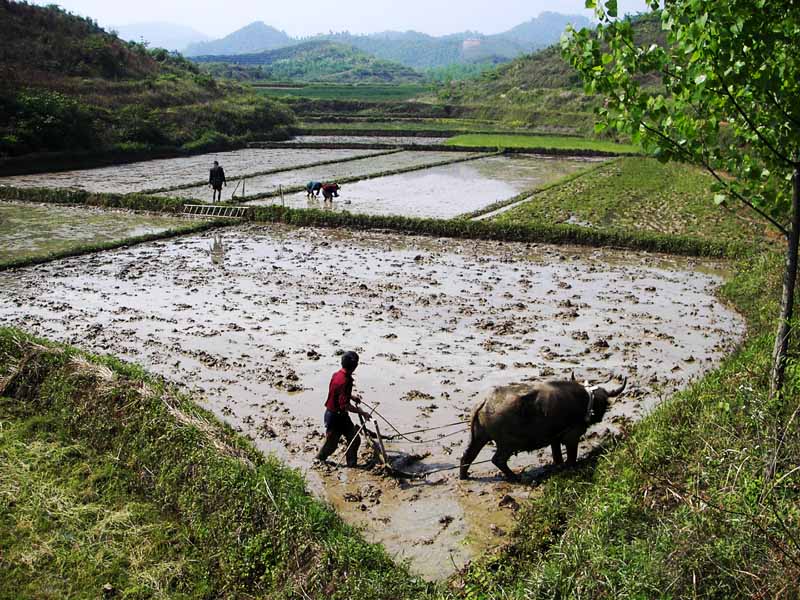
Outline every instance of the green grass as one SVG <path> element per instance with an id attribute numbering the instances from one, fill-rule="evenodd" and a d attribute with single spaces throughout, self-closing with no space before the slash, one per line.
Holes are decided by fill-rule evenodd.
<path id="1" fill-rule="evenodd" d="M 591 150 L 615 153 L 636 153 L 640 151 L 637 147 L 629 144 L 622 144 L 601 140 L 583 139 L 567 136 L 537 136 L 515 135 L 467 134 L 454 137 L 447 141 L 448 145 L 480 147 L 552 149 L 571 150 Z"/>
<path id="2" fill-rule="evenodd" d="M 625 157 L 606 164 L 587 175 L 550 188 L 534 195 L 531 200 L 493 218 L 499 224 L 553 223 L 574 222 L 605 230 L 645 231 L 668 235 L 684 235 L 713 240 L 764 240 L 769 231 L 767 225 L 739 206 L 719 207 L 714 203 L 710 175 L 697 168 L 677 163 L 662 164 L 651 158 Z"/>
<path id="3" fill-rule="evenodd" d="M 137 481 L 118 462 L 113 454 L 96 450 L 85 441 L 74 439 L 61 428 L 57 417 L 47 413 L 37 414 L 22 410 L 16 400 L 0 397 L 0 462 L 3 466 L 0 478 L 0 599 L 35 598 L 41 599 L 121 597 L 126 598 L 204 598 L 212 586 L 207 580 L 214 559 L 213 554 L 193 543 L 191 531 L 172 513 L 164 511 L 156 500 L 137 491 Z"/>
<path id="4" fill-rule="evenodd" d="M 253 88 L 258 94 L 275 98 L 292 97 L 310 98 L 332 100 L 345 100 L 374 101 L 406 101 L 431 91 L 431 86 L 418 84 L 398 84 L 394 85 L 368 84 L 348 85 L 326 84 L 312 84 L 300 87 L 271 87 L 267 84 L 254 84 Z"/>

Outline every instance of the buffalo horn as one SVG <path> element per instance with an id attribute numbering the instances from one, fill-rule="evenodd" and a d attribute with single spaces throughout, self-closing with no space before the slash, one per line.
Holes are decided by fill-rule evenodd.
<path id="1" fill-rule="evenodd" d="M 611 390 L 607 390 L 607 393 L 609 397 L 614 397 L 620 395 L 624 390 L 626 386 L 627 382 L 627 378 L 626 376 L 623 380 L 622 385 L 617 388 Z"/>

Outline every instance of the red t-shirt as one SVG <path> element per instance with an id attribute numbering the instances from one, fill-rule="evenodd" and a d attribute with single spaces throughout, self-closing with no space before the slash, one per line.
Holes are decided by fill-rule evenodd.
<path id="1" fill-rule="evenodd" d="M 332 412 L 341 413 L 347 412 L 347 407 L 351 400 L 353 381 L 352 377 L 345 369 L 341 369 L 334 373 L 329 384 L 329 392 L 325 407 Z"/>

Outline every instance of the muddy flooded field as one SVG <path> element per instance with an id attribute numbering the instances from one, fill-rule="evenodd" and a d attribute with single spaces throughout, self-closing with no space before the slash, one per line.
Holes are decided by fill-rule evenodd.
<path id="1" fill-rule="evenodd" d="M 474 155 L 469 153 L 417 151 L 406 151 L 371 157 L 346 162 L 290 171 L 246 179 L 247 194 L 252 195 L 278 191 L 278 186 L 289 187 L 303 185 L 310 181 L 335 181 L 343 178 L 368 176 L 390 170 L 420 166 L 466 157 Z M 199 186 L 194 188 L 162 194 L 164 195 L 192 199 L 201 199 L 209 196 L 208 186 Z M 338 150 L 316 150 L 319 161 L 326 160 L 330 152 L 338 152 Z"/>
<path id="2" fill-rule="evenodd" d="M 401 146 L 410 145 L 424 146 L 445 144 L 449 138 L 445 137 L 403 136 L 357 136 L 337 135 L 333 136 L 321 135 L 310 135 L 308 136 L 297 136 L 290 141 L 294 143 L 299 143 L 356 145 L 377 144 L 388 144 Z"/>
<path id="3" fill-rule="evenodd" d="M 514 524 L 514 508 L 537 491 L 535 486 L 504 483 L 491 464 L 475 464 L 472 481 L 459 482 L 456 471 L 441 471 L 420 481 L 397 482 L 366 469 L 310 467 L 322 439 L 322 408 L 329 380 L 344 350 L 356 349 L 363 359 L 355 375 L 357 392 L 403 433 L 453 424 L 438 430 L 408 434 L 419 443 L 389 441 L 390 457 L 407 462 L 406 469 L 421 472 L 455 467 L 468 438 L 464 422 L 474 404 L 494 385 L 547 377 L 570 377 L 604 382 L 612 375 L 629 377 L 629 388 L 580 447 L 581 456 L 621 425 L 642 415 L 666 395 L 712 367 L 744 336 L 744 322 L 712 296 L 721 279 L 715 265 L 648 255 L 546 246 L 406 237 L 395 235 L 249 226 L 223 232 L 224 253 L 210 254 L 211 233 L 155 243 L 0 275 L 0 321 L 97 352 L 117 355 L 200 391 L 208 408 L 305 473 L 313 489 L 331 502 L 347 521 L 363 527 L 367 538 L 382 542 L 398 560 L 409 559 L 413 570 L 429 578 L 444 577 L 490 547 L 501 545 Z M 528 482 L 550 460 L 549 451 L 516 456 L 511 467 L 525 470 Z M 485 449 L 476 461 L 489 459 L 492 449 Z M 370 460 L 364 443 L 359 463 Z"/>
<path id="4" fill-rule="evenodd" d="M 391 176 L 370 179 L 344 185 L 331 209 L 370 214 L 449 218 L 471 212 L 531 189 L 545 185 L 589 166 L 590 161 L 582 159 L 569 159 L 534 156 L 493 156 L 477 160 Z M 323 208 L 321 200 L 307 200 L 305 192 L 285 197 L 287 205 L 296 208 Z M 266 205 L 281 201 L 273 198 L 253 201 L 251 205 Z"/>
<path id="5" fill-rule="evenodd" d="M 345 159 L 357 156 L 369 156 L 380 151 L 343 149 L 327 150 L 322 155 L 320 150 L 290 149 L 244 149 L 235 151 L 206 154 L 188 157 L 153 160 L 93 169 L 4 177 L 0 177 L 0 194 L 4 185 L 18 187 L 36 187 L 82 189 L 93 192 L 131 193 L 183 185 L 208 179 L 208 172 L 214 160 L 219 161 L 225 170 L 228 180 L 235 180 L 244 175 L 268 170 L 288 168 L 328 160 Z"/>
<path id="6" fill-rule="evenodd" d="M 139 236 L 164 231 L 188 224 L 184 219 L 132 212 L 21 203 L 0 202 L 0 263 L 11 260 L 44 255 L 65 250 L 83 244 L 95 243 Z"/>

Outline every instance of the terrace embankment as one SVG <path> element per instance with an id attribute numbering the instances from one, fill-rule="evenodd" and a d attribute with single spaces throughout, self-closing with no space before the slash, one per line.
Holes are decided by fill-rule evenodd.
<path id="1" fill-rule="evenodd" d="M 475 401 L 494 385 L 542 377 L 577 375 L 580 379 L 604 380 L 613 375 L 630 377 L 630 390 L 580 448 L 582 456 L 655 406 L 661 398 L 712 368 L 744 335 L 742 320 L 715 300 L 712 292 L 722 279 L 717 265 L 653 255 L 493 242 L 465 242 L 374 233 L 249 226 L 224 233 L 224 257 L 210 253 L 210 234 L 125 249 L 0 275 L 0 320 L 6 323 L 98 352 L 115 354 L 200 391 L 208 408 L 305 473 L 313 489 L 330 500 L 347 520 L 364 526 L 368 538 L 380 541 L 398 558 L 410 558 L 413 569 L 431 578 L 442 577 L 491 546 L 500 545 L 513 523 L 513 507 L 537 488 L 506 485 L 487 465 L 475 465 L 476 481 L 459 482 L 453 472 L 440 472 L 421 482 L 399 483 L 362 470 L 311 470 L 310 462 L 321 440 L 321 406 L 328 379 L 344 349 L 355 348 L 364 358 L 356 374 L 358 391 L 402 432 L 463 421 Z M 422 434 L 424 444 L 390 443 L 394 457 L 425 456 L 409 468 L 422 472 L 456 465 L 467 434 L 456 426 L 454 435 Z M 518 457 L 512 464 L 536 479 L 549 457 L 540 453 Z"/>

